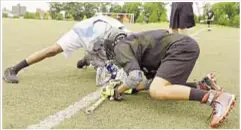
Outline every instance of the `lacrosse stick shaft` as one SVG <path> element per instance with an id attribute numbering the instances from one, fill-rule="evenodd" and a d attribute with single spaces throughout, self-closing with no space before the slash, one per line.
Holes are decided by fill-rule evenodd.
<path id="1" fill-rule="evenodd" d="M 102 98 L 98 99 L 93 105 L 90 106 L 92 107 L 87 108 L 86 111 L 87 114 L 92 113 L 103 101 L 107 98 Z"/>

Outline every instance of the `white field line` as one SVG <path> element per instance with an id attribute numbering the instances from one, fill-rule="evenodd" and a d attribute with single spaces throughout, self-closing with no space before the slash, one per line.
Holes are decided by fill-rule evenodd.
<path id="1" fill-rule="evenodd" d="M 221 38 L 216 39 L 218 38 L 205 37 L 205 38 L 196 37 L 198 34 L 208 29 L 209 28 L 203 28 L 190 35 L 192 37 L 196 39 L 196 40 L 199 39 L 209 40 L 220 41 L 220 40 L 223 41 L 231 41 L 240 42 L 240 40 L 238 39 L 224 38 L 219 39 Z"/>
<path id="2" fill-rule="evenodd" d="M 238 37 L 238 39 L 226 38 L 212 38 L 208 37 L 210 38 L 206 37 L 204 38 L 196 37 L 194 38 L 197 39 L 201 39 L 208 40 L 212 41 L 210 40 L 215 41 L 226 41 L 239 42 L 240 41 Z"/>
<path id="3" fill-rule="evenodd" d="M 60 111 L 56 113 L 55 114 L 48 117 L 41 121 L 39 122 L 41 123 L 31 125 L 26 128 L 29 129 L 50 129 L 59 124 L 67 118 L 70 118 L 77 113 L 82 109 L 86 107 L 96 100 L 100 98 L 100 89 L 98 89 L 98 90 L 84 97 L 78 101 L 63 110 Z M 203 31 L 207 29 L 205 28 L 200 30 L 189 36 L 193 37 L 197 35 Z"/>
<path id="4" fill-rule="evenodd" d="M 57 125 L 61 122 L 67 118 L 70 118 L 77 113 L 82 109 L 86 107 L 96 100 L 100 98 L 100 89 L 98 89 L 98 90 L 84 97 L 80 100 L 76 102 L 72 105 L 71 105 L 63 110 L 60 111 L 56 113 L 55 114 L 48 117 L 41 121 L 39 122 L 41 123 L 31 125 L 26 128 L 29 129 L 48 129 L 52 128 Z"/>
<path id="5" fill-rule="evenodd" d="M 200 33 L 206 30 L 207 30 L 207 28 L 203 28 L 190 35 L 192 37 L 194 37 Z"/>

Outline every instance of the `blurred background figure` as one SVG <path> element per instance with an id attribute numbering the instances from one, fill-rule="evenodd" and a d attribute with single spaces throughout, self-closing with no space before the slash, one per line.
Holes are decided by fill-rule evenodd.
<path id="1" fill-rule="evenodd" d="M 194 16 L 193 7 L 193 3 L 191 2 L 172 2 L 171 8 L 170 23 L 169 28 L 171 33 L 176 33 L 187 34 L 187 29 L 195 26 Z"/>
<path id="2" fill-rule="evenodd" d="M 207 13 L 207 21 L 208 27 L 208 31 L 211 31 L 211 26 L 212 22 L 214 19 L 214 12 L 210 9 Z"/>

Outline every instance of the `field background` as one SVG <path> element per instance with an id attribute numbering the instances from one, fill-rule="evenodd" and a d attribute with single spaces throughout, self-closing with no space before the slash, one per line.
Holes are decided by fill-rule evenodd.
<path id="1" fill-rule="evenodd" d="M 20 84 L 6 84 L 4 81 L 2 86 L 3 116 L 3 128 L 25 128 L 30 125 L 35 124 L 49 116 L 67 107 L 97 89 L 95 85 L 95 72 L 93 68 L 81 70 L 76 68 L 77 61 L 82 58 L 84 50 L 80 49 L 69 59 L 65 59 L 62 54 L 50 59 L 47 59 L 20 72 L 19 74 Z M 153 101 L 145 91 L 137 95 L 126 96 L 125 100 L 121 102 L 105 102 L 93 115 L 86 115 L 81 111 L 73 117 L 64 121 L 59 125 L 55 127 L 60 129 L 71 128 L 184 128 L 210 128 L 208 118 L 211 112 L 211 108 L 206 105 L 202 105 L 198 102 L 176 101 Z M 212 32 L 204 31 L 195 37 L 199 44 L 201 51 L 200 56 L 190 77 L 189 81 L 202 78 L 207 72 L 214 72 L 217 76 L 219 86 L 224 87 L 226 91 L 233 93 L 237 96 L 237 103 L 235 108 L 225 122 L 220 128 L 240 128 L 239 120 L 240 93 L 239 78 L 240 30 L 237 28 L 233 28 L 218 26 L 214 26 Z M 25 58 L 30 54 L 53 44 L 56 40 L 73 26 L 75 22 L 65 21 L 47 21 L 12 19 L 3 19 L 3 37 L 2 41 L 3 61 L 3 70 L 8 67 L 14 65 Z M 126 25 L 126 27 L 134 31 L 140 31 L 168 27 L 168 23 L 162 23 L 158 24 L 138 24 Z M 189 31 L 191 34 L 207 26 L 203 25 L 199 25 Z"/>

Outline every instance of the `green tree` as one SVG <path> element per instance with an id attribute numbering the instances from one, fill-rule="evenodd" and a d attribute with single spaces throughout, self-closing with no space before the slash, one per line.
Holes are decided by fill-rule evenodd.
<path id="1" fill-rule="evenodd" d="M 200 23 L 200 19 L 201 20 L 203 16 L 194 15 L 195 24 L 196 23 Z"/>
<path id="2" fill-rule="evenodd" d="M 28 12 L 24 15 L 24 19 L 35 19 L 35 13 L 32 13 Z"/>
<path id="3" fill-rule="evenodd" d="M 215 16 L 214 21 L 214 23 L 222 25 L 231 26 L 237 26 L 235 27 L 239 26 L 239 20 L 236 18 L 238 18 L 240 14 L 239 15 L 239 11 L 240 5 L 239 7 L 239 2 L 219 2 L 221 3 L 217 3 L 212 6 L 212 8 L 214 12 Z"/>
<path id="4" fill-rule="evenodd" d="M 239 16 L 238 14 L 234 16 L 232 23 L 235 27 L 240 27 L 240 14 Z"/>
<path id="5" fill-rule="evenodd" d="M 44 15 L 43 19 L 48 20 L 50 16 L 51 15 L 47 12 L 45 12 Z"/>
<path id="6" fill-rule="evenodd" d="M 136 22 L 139 23 L 143 23 L 145 21 L 144 16 L 144 14 L 140 14 L 137 19 Z"/>
<path id="7" fill-rule="evenodd" d="M 162 13 L 160 19 L 160 21 L 165 22 L 167 22 L 168 21 L 167 16 L 167 15 L 166 11 Z"/>
<path id="8" fill-rule="evenodd" d="M 87 3 L 84 3 L 83 7 L 84 5 L 84 12 L 87 17 L 88 18 L 92 17 L 95 13 L 96 10 L 98 10 L 98 8 L 95 3 L 89 2 L 85 2 Z"/>
<path id="9" fill-rule="evenodd" d="M 165 9 L 166 4 L 162 2 L 148 2 L 143 5 L 144 10 L 144 14 L 147 19 L 150 19 L 150 16 L 153 15 L 152 18 L 153 20 L 154 15 L 156 17 L 157 14 L 157 18 L 159 20 L 156 21 L 167 21 L 167 14 L 166 7 Z M 154 14 L 152 13 L 155 12 Z M 154 18 L 155 20 L 156 18 Z"/>
<path id="10" fill-rule="evenodd" d="M 143 7 L 144 9 L 144 13 L 146 17 L 147 15 L 148 19 L 152 13 L 153 9 L 153 5 L 155 4 L 148 2 L 146 3 L 144 3 Z"/>
<path id="11" fill-rule="evenodd" d="M 64 18 L 62 14 L 58 13 L 57 15 L 56 13 L 56 20 L 63 20 Z"/>
<path id="12" fill-rule="evenodd" d="M 36 12 L 35 15 L 35 19 L 41 19 L 40 12 Z"/>
<path id="13" fill-rule="evenodd" d="M 84 14 L 83 20 L 86 20 L 87 18 L 86 14 L 85 16 Z"/>
<path id="14" fill-rule="evenodd" d="M 159 22 L 158 17 L 158 10 L 154 10 L 151 15 L 149 19 L 149 22 L 152 23 Z"/>
<path id="15" fill-rule="evenodd" d="M 140 9 L 139 8 L 143 5 L 139 2 L 126 2 L 123 6 L 123 12 L 126 13 L 134 13 L 134 18 L 135 22 L 138 17 L 140 13 Z"/>
<path id="16" fill-rule="evenodd" d="M 218 20 L 218 24 L 223 25 L 229 25 L 229 20 L 227 15 L 223 14 L 221 15 L 220 15 Z"/>
<path id="17" fill-rule="evenodd" d="M 63 10 L 66 11 L 66 15 L 72 15 L 75 21 L 76 20 L 82 20 L 85 14 L 84 6 L 83 3 L 77 2 L 65 2 L 67 3 L 63 3 Z"/>
<path id="18" fill-rule="evenodd" d="M 65 17 L 66 19 L 70 21 L 74 20 L 74 18 L 71 14 L 67 13 L 66 12 Z"/>
<path id="19" fill-rule="evenodd" d="M 123 9 L 121 8 L 123 7 L 117 4 L 112 4 L 110 8 L 110 12 L 118 13 L 122 13 Z"/>
<path id="20" fill-rule="evenodd" d="M 14 19 L 19 19 L 19 16 L 13 16 Z"/>
<path id="21" fill-rule="evenodd" d="M 98 4 L 97 2 L 95 6 L 97 6 L 98 10 L 96 11 L 101 12 L 108 12 L 108 6 L 110 6 L 110 2 L 99 2 Z"/>
<path id="22" fill-rule="evenodd" d="M 59 14 L 62 9 L 63 11 L 64 6 L 65 5 L 59 2 L 51 2 L 50 5 L 50 11 L 49 11 L 52 18 L 53 19 L 57 19 L 57 16 L 59 19 Z"/>
<path id="23" fill-rule="evenodd" d="M 8 16 L 8 14 L 6 13 L 2 13 L 2 17 L 5 18 L 9 17 Z"/>

